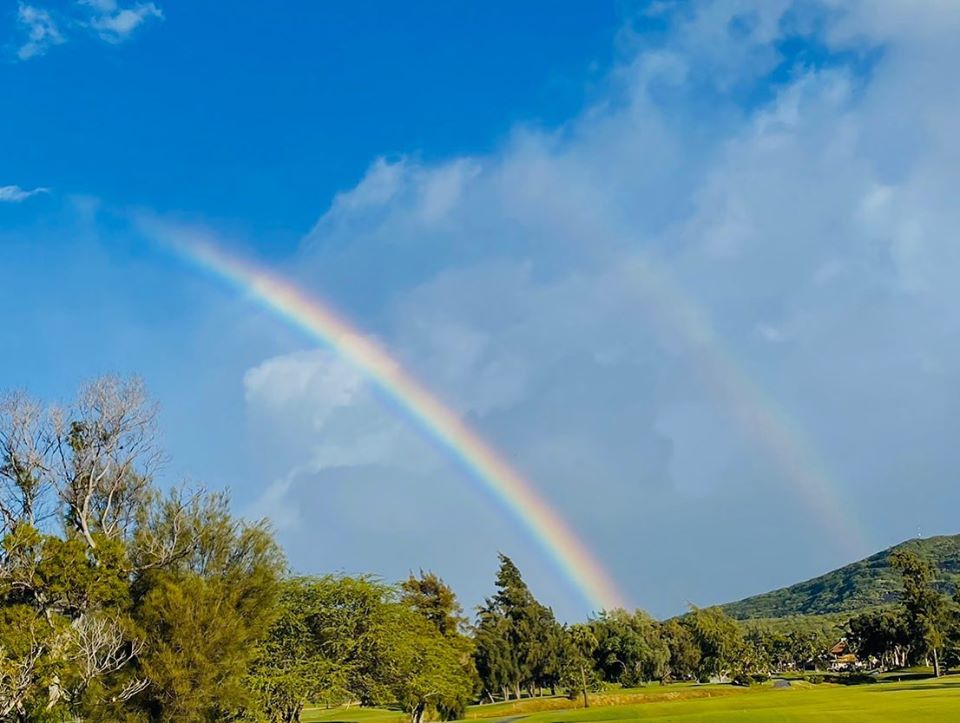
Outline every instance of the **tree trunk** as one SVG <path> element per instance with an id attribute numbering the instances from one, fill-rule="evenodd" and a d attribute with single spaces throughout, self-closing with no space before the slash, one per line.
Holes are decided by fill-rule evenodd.
<path id="1" fill-rule="evenodd" d="M 582 664 L 580 667 L 582 688 L 582 692 L 584 704 L 584 708 L 589 708 L 589 701 L 587 685 L 586 672 L 585 668 Z"/>
<path id="2" fill-rule="evenodd" d="M 941 674 L 937 648 L 935 646 L 933 649 L 933 663 L 934 673 L 935 677 L 939 678 Z"/>
<path id="3" fill-rule="evenodd" d="M 516 682 L 514 686 L 514 690 L 515 696 L 517 700 L 521 700 L 522 697 L 521 692 L 521 686 L 519 682 Z"/>
<path id="4" fill-rule="evenodd" d="M 510 698 L 509 694 L 509 690 L 506 686 L 502 686 L 502 693 L 504 702 L 508 702 Z"/>
<path id="5" fill-rule="evenodd" d="M 414 708 L 411 713 L 411 723 L 422 723 L 424 715 L 425 709 L 425 703 L 420 701 Z"/>

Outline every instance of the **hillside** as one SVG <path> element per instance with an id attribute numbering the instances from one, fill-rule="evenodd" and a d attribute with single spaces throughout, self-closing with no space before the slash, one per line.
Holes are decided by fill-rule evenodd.
<path id="1" fill-rule="evenodd" d="M 897 599 L 900 585 L 897 573 L 890 566 L 888 560 L 891 551 L 902 548 L 910 549 L 936 565 L 940 572 L 940 585 L 944 591 L 952 594 L 960 582 L 960 535 L 909 540 L 866 558 L 820 576 L 791 586 L 754 596 L 722 606 L 728 614 L 739 619 L 776 618 L 797 615 L 817 615 L 847 612 L 869 607 L 891 603 Z"/>

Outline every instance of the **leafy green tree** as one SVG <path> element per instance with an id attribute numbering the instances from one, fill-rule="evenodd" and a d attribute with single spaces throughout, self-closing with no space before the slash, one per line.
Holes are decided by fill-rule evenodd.
<path id="1" fill-rule="evenodd" d="M 701 608 L 693 607 L 690 613 L 684 620 L 702 653 L 698 673 L 701 680 L 717 679 L 725 680 L 739 674 L 746 648 L 741 630 L 735 621 L 729 617 L 719 607 Z"/>
<path id="2" fill-rule="evenodd" d="M 699 668 L 701 657 L 701 652 L 696 640 L 689 627 L 682 624 L 676 619 L 671 619 L 661 625 L 661 636 L 667 646 L 669 653 L 669 675 L 675 680 L 685 680 L 695 678 Z"/>
<path id="3" fill-rule="evenodd" d="M 469 641 L 458 635 L 444 635 L 436 627 L 435 621 L 425 618 L 417 611 L 402 604 L 391 605 L 391 625 L 385 632 L 385 643 L 388 650 L 390 688 L 392 696 L 409 715 L 412 723 L 421 723 L 428 712 L 435 712 L 445 719 L 454 719 L 462 716 L 475 690 Z"/>
<path id="4" fill-rule="evenodd" d="M 899 610 L 868 610 L 853 617 L 848 621 L 846 638 L 861 657 L 874 657 L 883 669 L 905 665 L 910 643 L 910 633 L 904 613 Z"/>
<path id="5" fill-rule="evenodd" d="M 627 687 L 651 680 L 662 680 L 667 674 L 670 657 L 669 645 L 661 636 L 660 627 L 649 615 L 639 610 L 631 614 L 623 610 L 606 611 L 589 623 L 597 643 L 594 655 L 597 670 L 605 681 L 616 681 Z"/>
<path id="6" fill-rule="evenodd" d="M 328 659 L 323 650 L 323 639 L 316 627 L 320 614 L 317 604 L 321 583 L 311 578 L 293 578 L 283 582 L 277 608 L 277 616 L 260 648 L 250 674 L 250 685 L 257 693 L 264 712 L 270 721 L 277 723 L 295 723 L 308 703 L 321 701 L 328 697 L 332 690 L 345 690 L 345 682 L 336 669 L 335 662 Z"/>
<path id="7" fill-rule="evenodd" d="M 138 584 L 134 618 L 144 633 L 145 649 L 137 660 L 150 684 L 143 694 L 145 708 L 158 720 L 185 721 L 221 720 L 226 713 L 252 703 L 245 676 L 274 619 L 285 560 L 263 524 L 251 525 L 235 521 L 229 514 L 226 498 L 214 495 L 202 508 L 200 515 L 184 521 L 195 528 L 195 544 L 189 554 L 163 570 L 149 570 Z"/>
<path id="8" fill-rule="evenodd" d="M 944 643 L 943 631 L 946 621 L 946 601 L 943 595 L 932 586 L 937 574 L 930 564 L 909 550 L 897 549 L 890 556 L 890 564 L 900 572 L 904 589 L 903 604 L 907 626 L 911 637 L 912 649 L 916 655 L 932 656 L 935 676 L 939 677 L 940 673 L 939 655 Z"/>
<path id="9" fill-rule="evenodd" d="M 597 647 L 597 641 L 590 626 L 586 624 L 572 625 L 568 631 L 567 642 L 565 646 L 564 665 L 564 679 L 566 687 L 571 691 L 571 698 L 574 694 L 582 696 L 584 708 L 588 708 L 590 704 L 589 693 L 595 683 L 596 672 L 594 668 L 593 656 Z"/>

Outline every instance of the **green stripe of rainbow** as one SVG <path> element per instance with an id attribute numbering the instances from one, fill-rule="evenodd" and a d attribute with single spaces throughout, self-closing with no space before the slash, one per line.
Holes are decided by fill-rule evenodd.
<path id="1" fill-rule="evenodd" d="M 308 295 L 288 281 L 225 251 L 194 233 L 170 233 L 168 228 L 162 235 L 166 243 L 187 260 L 246 292 L 258 302 L 307 334 L 330 347 L 361 371 L 408 412 L 424 431 L 439 443 L 498 499 L 531 534 L 564 575 L 596 610 L 625 607 L 625 599 L 607 571 L 570 527 L 530 483 L 435 396 L 407 372 L 385 350 L 353 327 L 321 301 Z"/>

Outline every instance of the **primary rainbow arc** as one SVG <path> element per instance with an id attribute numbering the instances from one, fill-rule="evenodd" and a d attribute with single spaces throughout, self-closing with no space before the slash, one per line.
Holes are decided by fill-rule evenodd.
<path id="1" fill-rule="evenodd" d="M 247 261 L 196 235 L 164 233 L 167 243 L 185 259 L 245 291 L 254 299 L 315 339 L 331 347 L 374 382 L 408 412 L 427 434 L 441 444 L 474 478 L 482 483 L 522 524 L 595 611 L 626 607 L 625 598 L 605 568 L 567 523 L 530 483 L 459 417 L 410 374 L 378 344 L 357 330 L 320 300 L 307 294 L 289 281 Z"/>

